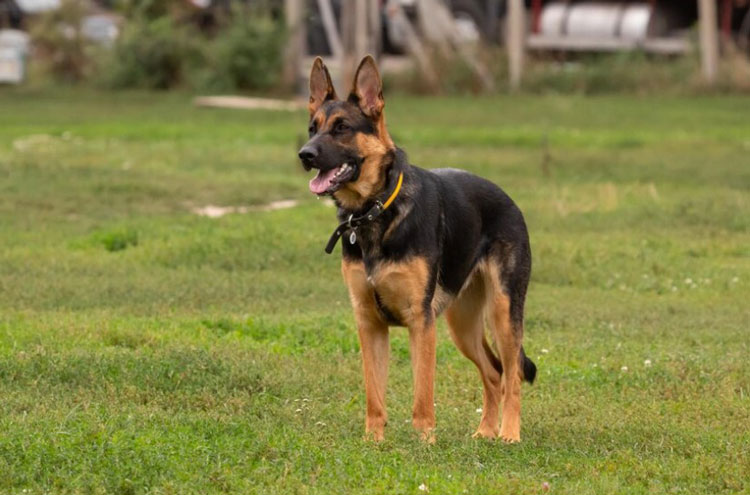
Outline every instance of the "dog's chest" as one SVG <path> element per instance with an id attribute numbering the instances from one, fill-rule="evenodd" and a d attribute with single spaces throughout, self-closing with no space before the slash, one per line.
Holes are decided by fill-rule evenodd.
<path id="1" fill-rule="evenodd" d="M 430 269 L 426 259 L 419 257 L 413 257 L 408 260 L 396 262 L 390 261 L 385 261 L 373 264 L 366 269 L 366 277 L 368 289 L 372 291 L 376 305 L 389 322 L 408 325 L 417 318 L 424 316 L 424 303 L 426 299 L 430 277 Z"/>

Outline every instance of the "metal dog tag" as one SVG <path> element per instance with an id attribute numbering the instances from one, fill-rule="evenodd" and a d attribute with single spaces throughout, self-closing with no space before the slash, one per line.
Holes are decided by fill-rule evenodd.
<path id="1" fill-rule="evenodd" d="M 352 245 L 356 243 L 357 236 L 356 235 L 356 231 L 354 230 L 353 229 L 349 237 L 349 241 Z"/>

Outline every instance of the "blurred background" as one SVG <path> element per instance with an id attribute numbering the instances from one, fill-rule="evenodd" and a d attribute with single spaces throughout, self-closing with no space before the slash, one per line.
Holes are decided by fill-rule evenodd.
<path id="1" fill-rule="evenodd" d="M 510 90 L 598 92 L 612 90 L 655 90 L 704 87 L 743 90 L 750 88 L 750 2 L 744 0 L 207 0 L 0 0 L 0 84 L 42 84 L 50 81 L 107 88 L 184 89 L 195 91 L 303 93 L 312 55 L 324 56 L 336 79 L 348 79 L 353 64 L 367 52 L 375 55 L 391 84 L 389 89 L 423 93 L 497 92 Z"/>
<path id="2" fill-rule="evenodd" d="M 747 0 L 282 0 L 0 0 L 0 493 L 210 494 L 215 493 L 469 493 L 473 494 L 746 493 L 750 490 L 750 371 L 748 325 L 750 318 L 750 7 Z M 374 53 L 383 72 L 388 132 L 416 166 L 462 168 L 498 183 L 522 209 L 529 227 L 534 265 L 526 306 L 524 348 L 541 370 L 533 387 L 524 387 L 523 444 L 514 448 L 469 438 L 481 414 L 482 391 L 474 366 L 457 352 L 441 320 L 438 330 L 436 401 L 439 440 L 431 447 L 420 444 L 410 425 L 412 384 L 407 331 L 391 331 L 388 441 L 375 447 L 361 443 L 365 407 L 358 340 L 338 257 L 322 250 L 336 223 L 333 203 L 313 196 L 296 152 L 308 136 L 307 80 L 314 55 L 323 56 L 343 97 L 360 56 Z"/>

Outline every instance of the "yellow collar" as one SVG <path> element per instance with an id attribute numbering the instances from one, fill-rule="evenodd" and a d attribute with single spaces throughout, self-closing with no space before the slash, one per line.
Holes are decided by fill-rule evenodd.
<path id="1" fill-rule="evenodd" d="M 397 196 L 401 188 L 403 181 L 403 172 L 400 172 L 397 183 L 396 187 L 393 192 L 383 205 L 383 209 L 387 209 Z"/>
<path id="2" fill-rule="evenodd" d="M 339 225 L 331 236 L 326 246 L 325 251 L 330 254 L 338 241 L 346 231 L 351 231 L 349 242 L 353 245 L 356 241 L 356 228 L 363 224 L 371 222 L 393 203 L 401 189 L 403 181 L 403 172 L 400 172 L 396 187 L 387 200 L 383 203 L 376 201 L 374 206 L 364 214 L 358 217 L 354 217 L 353 214 L 344 222 Z"/>

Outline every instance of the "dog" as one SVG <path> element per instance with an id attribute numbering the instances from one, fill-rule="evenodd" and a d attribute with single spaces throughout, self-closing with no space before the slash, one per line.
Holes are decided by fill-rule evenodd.
<path id="1" fill-rule="evenodd" d="M 342 274 L 348 290 L 356 322 L 361 349 L 366 397 L 365 437 L 375 441 L 383 440 L 387 421 L 386 389 L 390 326 L 408 327 L 414 391 L 412 423 L 424 441 L 435 442 L 434 379 L 436 364 L 436 319 L 444 312 L 455 346 L 478 367 L 483 386 L 482 416 L 474 437 L 499 438 L 508 443 L 520 442 L 521 382 L 533 383 L 537 367 L 525 354 L 522 346 L 525 297 L 531 271 L 531 253 L 526 223 L 517 205 L 495 184 L 464 171 L 453 169 L 426 170 L 409 164 L 405 152 L 394 145 L 386 126 L 381 78 L 374 60 L 369 54 L 361 61 L 346 101 L 337 97 L 330 75 L 321 58 L 314 60 L 309 81 L 309 140 L 297 153 L 305 170 L 318 170 L 308 186 L 313 194 L 333 196 L 340 224 L 325 247 L 329 254 L 342 236 Z M 497 355 L 485 337 L 484 321 L 488 320 Z"/>

